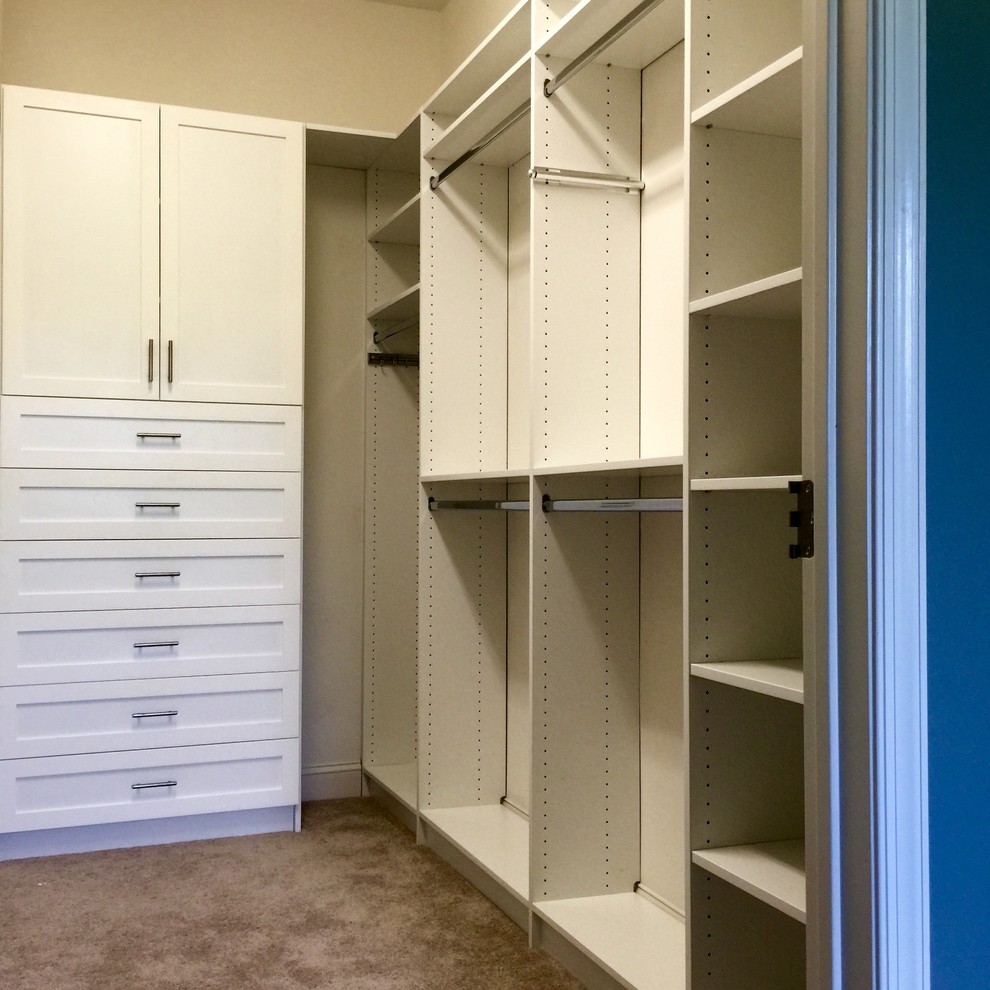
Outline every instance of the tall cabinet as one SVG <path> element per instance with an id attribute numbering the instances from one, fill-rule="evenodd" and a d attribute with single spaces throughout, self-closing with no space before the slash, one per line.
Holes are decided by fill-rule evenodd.
<path id="1" fill-rule="evenodd" d="M 142 821 L 156 819 L 155 837 L 293 827 L 298 821 L 303 218 L 303 125 L 6 86 L 3 95 L 3 322 L 0 412 L 0 557 L 0 849 L 7 855 L 148 839 Z"/>

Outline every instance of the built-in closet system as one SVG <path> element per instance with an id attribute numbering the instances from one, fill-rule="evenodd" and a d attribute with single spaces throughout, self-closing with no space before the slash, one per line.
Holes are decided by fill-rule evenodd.
<path id="1" fill-rule="evenodd" d="M 787 988 L 824 985 L 816 884 L 827 853 L 818 837 L 820 783 L 816 751 L 813 554 L 812 321 L 801 317 L 814 286 L 805 244 L 813 202 L 813 150 L 803 138 L 819 109 L 801 93 L 809 74 L 800 0 L 522 0 L 423 109 L 420 193 L 420 498 L 417 690 L 384 693 L 366 672 L 366 705 L 391 712 L 405 742 L 393 751 L 402 774 L 368 773 L 373 789 L 547 949 L 594 987 Z M 404 684 L 414 661 L 401 659 Z"/>

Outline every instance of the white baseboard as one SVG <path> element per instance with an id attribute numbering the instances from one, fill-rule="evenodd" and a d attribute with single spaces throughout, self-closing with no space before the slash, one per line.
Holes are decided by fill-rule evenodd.
<path id="1" fill-rule="evenodd" d="M 362 782 L 361 765 L 357 763 L 305 767 L 302 769 L 301 794 L 303 801 L 336 799 L 362 796 Z"/>

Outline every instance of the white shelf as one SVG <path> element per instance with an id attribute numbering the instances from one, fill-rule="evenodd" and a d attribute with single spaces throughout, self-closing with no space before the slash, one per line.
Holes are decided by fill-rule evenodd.
<path id="1" fill-rule="evenodd" d="M 692 852 L 692 861 L 714 875 L 741 889 L 802 923 L 806 922 L 806 891 L 804 861 L 804 841 L 799 839 L 703 850 Z"/>
<path id="2" fill-rule="evenodd" d="M 530 46 L 530 0 L 521 0 L 482 43 L 453 74 L 437 93 L 426 103 L 425 112 L 432 115 L 440 115 L 452 118 L 459 116 L 482 96 L 500 76 L 522 56 L 528 53 Z"/>
<path id="3" fill-rule="evenodd" d="M 684 0 L 667 0 L 609 46 L 599 57 L 599 61 L 626 68 L 642 69 L 684 38 Z M 608 4 L 597 0 L 581 0 L 536 47 L 537 55 L 573 60 L 601 38 L 619 21 L 638 6 L 641 0 L 609 0 Z"/>
<path id="4" fill-rule="evenodd" d="M 424 158 L 439 161 L 453 161 L 476 145 L 511 114 L 529 100 L 530 86 L 529 57 L 525 56 L 512 66 L 499 81 L 449 126 L 435 143 L 425 151 Z M 473 164 L 511 165 L 526 155 L 529 149 L 529 124 L 524 117 L 472 159 Z"/>
<path id="5" fill-rule="evenodd" d="M 363 170 L 371 166 L 387 149 L 395 139 L 395 135 L 382 132 L 373 132 L 306 124 L 306 164 Z"/>
<path id="6" fill-rule="evenodd" d="M 781 490 L 786 491 L 792 481 L 801 481 L 801 475 L 781 475 L 775 476 L 696 478 L 690 480 L 690 490 L 702 492 L 711 491 L 774 491 Z"/>
<path id="7" fill-rule="evenodd" d="M 802 48 L 798 47 L 692 113 L 692 123 L 735 130 L 797 138 L 801 138 Z"/>
<path id="8" fill-rule="evenodd" d="M 801 314 L 802 271 L 799 267 L 723 291 L 716 294 L 691 301 L 689 309 L 692 315 L 708 315 L 744 318 L 785 319 L 799 319 Z"/>
<path id="9" fill-rule="evenodd" d="M 473 806 L 422 811 L 421 817 L 462 853 L 521 901 L 529 901 L 529 822 L 519 814 L 502 805 L 479 805 Z"/>
<path id="10" fill-rule="evenodd" d="M 635 892 L 535 903 L 534 910 L 536 914 L 593 960 L 610 975 L 629 990 L 682 990 L 686 981 L 684 922 Z"/>
<path id="11" fill-rule="evenodd" d="M 417 193 L 379 226 L 367 239 L 372 243 L 385 243 L 409 245 L 418 245 L 420 241 L 420 194 Z"/>
<path id="12" fill-rule="evenodd" d="M 803 663 L 802 659 L 781 659 L 777 660 L 756 660 L 692 663 L 690 667 L 692 675 L 795 703 L 804 704 L 804 686 Z"/>
<path id="13" fill-rule="evenodd" d="M 417 763 L 407 763 L 409 764 L 364 766 L 364 773 L 371 778 L 395 799 L 415 814 L 417 806 Z"/>
<path id="14" fill-rule="evenodd" d="M 368 313 L 367 319 L 381 327 L 385 327 L 418 317 L 420 287 L 418 283 Z"/>
<path id="15" fill-rule="evenodd" d="M 533 472 L 537 477 L 546 478 L 557 476 L 586 474 L 591 475 L 609 475 L 620 474 L 644 476 L 670 475 L 680 473 L 683 468 L 683 457 L 676 456 L 644 459 L 567 465 L 536 465 Z"/>
<path id="16" fill-rule="evenodd" d="M 450 482 L 494 482 L 505 481 L 510 482 L 527 481 L 530 476 L 528 470 L 524 469 L 515 470 L 507 469 L 503 471 L 470 472 L 429 475 L 421 475 L 421 483 L 428 484 Z"/>

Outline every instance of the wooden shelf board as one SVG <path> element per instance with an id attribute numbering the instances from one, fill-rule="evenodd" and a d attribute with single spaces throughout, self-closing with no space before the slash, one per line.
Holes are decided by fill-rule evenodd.
<path id="1" fill-rule="evenodd" d="M 634 460 L 565 465 L 536 465 L 533 470 L 534 475 L 542 478 L 558 476 L 583 474 L 592 475 L 611 475 L 618 474 L 647 476 L 670 475 L 682 473 L 683 467 L 683 457 L 679 456 L 651 458 Z"/>
<path id="2" fill-rule="evenodd" d="M 806 889 L 804 863 L 804 840 L 798 839 L 693 851 L 691 861 L 714 875 L 734 885 L 802 923 L 806 922 Z"/>
<path id="3" fill-rule="evenodd" d="M 530 475 L 528 469 L 508 469 L 495 471 L 452 473 L 432 475 L 421 475 L 422 484 L 428 484 L 450 482 L 496 482 L 503 481 L 510 482 L 527 481 Z"/>
<path id="4" fill-rule="evenodd" d="M 800 475 L 781 475 L 775 476 L 692 478 L 690 482 L 690 490 L 702 492 L 707 491 L 749 491 L 772 490 L 787 490 L 790 482 L 802 480 Z"/>
<path id="5" fill-rule="evenodd" d="M 417 808 L 417 764 L 413 763 L 390 765 L 370 765 L 363 768 L 365 774 L 371 778 L 394 798 L 410 810 L 415 813 Z"/>
<path id="6" fill-rule="evenodd" d="M 600 55 L 597 61 L 627 68 L 642 69 L 684 38 L 684 0 L 667 0 L 619 38 Z M 537 55 L 573 60 L 604 36 L 610 28 L 640 4 L 641 0 L 610 0 L 606 5 L 597 0 L 581 0 L 536 47 Z"/>
<path id="7" fill-rule="evenodd" d="M 368 239 L 370 243 L 388 243 L 408 245 L 418 245 L 420 241 L 420 192 L 413 197 L 393 214 L 373 232 Z"/>
<path id="8" fill-rule="evenodd" d="M 382 327 L 416 317 L 419 312 L 419 298 L 420 288 L 419 283 L 405 290 L 394 298 L 387 301 L 367 314 L 367 319 Z"/>
<path id="9" fill-rule="evenodd" d="M 382 132 L 367 132 L 344 128 L 337 128 L 306 124 L 306 165 L 318 165 L 343 168 L 364 169 L 371 167 L 396 139 L 396 135 Z"/>
<path id="10" fill-rule="evenodd" d="M 692 123 L 700 125 L 795 138 L 801 138 L 802 129 L 802 48 L 799 47 L 701 107 L 692 114 Z"/>
<path id="11" fill-rule="evenodd" d="M 457 117 L 478 100 L 506 70 L 530 50 L 530 0 L 520 0 L 492 32 L 425 104 L 425 113 Z"/>
<path id="12" fill-rule="evenodd" d="M 689 307 L 691 315 L 706 315 L 748 318 L 783 319 L 799 319 L 801 315 L 802 268 L 795 268 L 754 282 L 732 288 L 708 297 L 692 300 Z"/>
<path id="13" fill-rule="evenodd" d="M 424 157 L 430 160 L 449 162 L 455 160 L 485 137 L 512 113 L 529 99 L 530 84 L 529 61 L 528 56 L 515 63 L 496 84 L 449 126 L 435 143 L 424 152 Z M 527 118 L 523 118 L 501 137 L 471 159 L 474 164 L 512 164 L 526 154 L 529 144 L 529 127 Z M 509 160 L 505 160 L 521 148 L 521 152 Z M 524 137 L 524 144 L 520 146 L 520 135 Z"/>
<path id="14" fill-rule="evenodd" d="M 692 675 L 795 703 L 804 704 L 804 685 L 803 662 L 800 658 L 772 660 L 744 660 L 696 663 L 689 665 Z"/>
<path id="15" fill-rule="evenodd" d="M 473 806 L 426 810 L 421 813 L 422 818 L 474 863 L 522 901 L 529 901 L 529 823 L 524 817 L 502 805 L 477 805 Z"/>
<path id="16" fill-rule="evenodd" d="M 588 956 L 617 981 L 630 990 L 682 990 L 686 982 L 685 947 L 686 934 L 684 921 L 635 892 L 561 900 L 537 902 L 534 906 L 535 913 Z"/>

